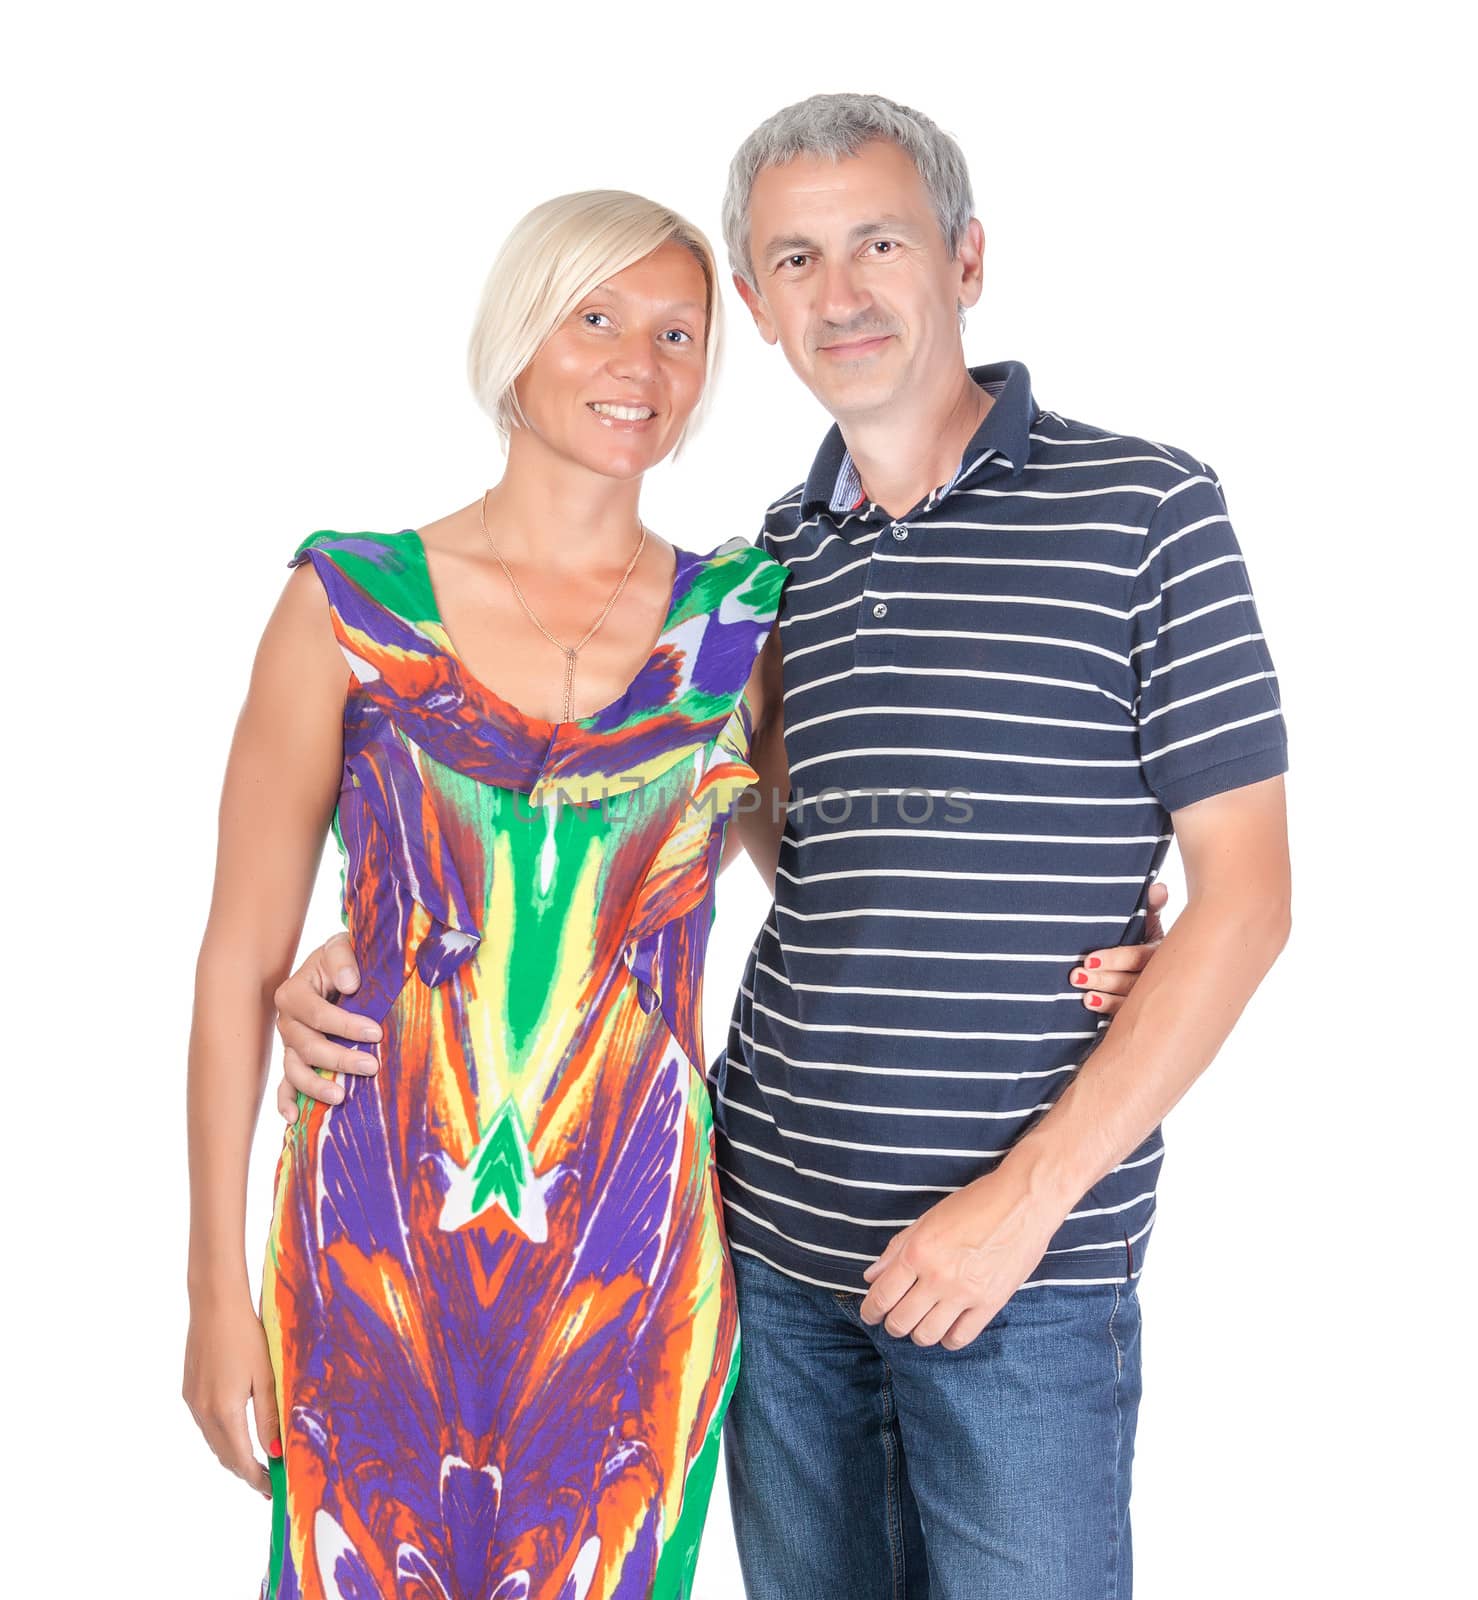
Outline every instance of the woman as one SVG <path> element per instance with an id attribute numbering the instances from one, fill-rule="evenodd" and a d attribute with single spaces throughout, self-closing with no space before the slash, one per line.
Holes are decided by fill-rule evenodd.
<path id="1" fill-rule="evenodd" d="M 428 1600 L 675 1595 L 689 1587 L 738 1352 L 732 1283 L 723 1247 L 699 1031 L 701 970 L 718 856 L 735 797 L 758 776 L 744 757 L 764 706 L 758 664 L 787 572 L 742 538 L 698 556 L 655 538 L 637 517 L 642 473 L 676 448 L 698 409 L 717 344 L 718 279 L 707 241 L 672 212 L 629 194 L 569 195 L 538 208 L 517 227 L 490 275 L 470 355 L 477 392 L 508 437 L 508 471 L 486 496 L 419 531 L 309 537 L 262 641 L 225 779 L 217 881 L 200 963 L 191 1065 L 192 1235 L 187 1397 L 222 1460 L 258 1480 L 240 1408 L 247 1389 L 269 1457 L 274 1536 L 263 1595 L 424 1596 Z M 282 1148 L 258 1321 L 240 1248 L 246 1165 L 273 989 L 289 966 L 329 817 L 345 857 L 344 908 L 365 978 L 348 1008 L 380 1030 L 380 1071 L 298 1120 Z M 552 673 L 545 638 L 578 640 Z M 255 1039 L 256 1081 L 238 1065 L 243 1035 Z"/>

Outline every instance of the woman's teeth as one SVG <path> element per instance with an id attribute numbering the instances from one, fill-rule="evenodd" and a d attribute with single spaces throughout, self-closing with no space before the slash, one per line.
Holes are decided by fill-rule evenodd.
<path id="1" fill-rule="evenodd" d="M 602 403 L 592 403 L 592 409 L 599 415 L 606 416 L 616 420 L 631 421 L 646 420 L 656 415 L 651 408 L 621 406 Z"/>

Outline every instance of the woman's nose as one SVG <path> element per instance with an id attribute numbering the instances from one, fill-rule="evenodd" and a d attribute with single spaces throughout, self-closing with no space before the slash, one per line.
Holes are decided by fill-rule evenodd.
<path id="1" fill-rule="evenodd" d="M 649 341 L 642 335 L 632 334 L 624 337 L 611 355 L 607 365 L 613 376 L 633 381 L 648 381 L 655 375 L 656 365 Z"/>

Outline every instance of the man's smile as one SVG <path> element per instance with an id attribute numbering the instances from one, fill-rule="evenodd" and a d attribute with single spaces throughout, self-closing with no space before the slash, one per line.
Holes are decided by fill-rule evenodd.
<path id="1" fill-rule="evenodd" d="M 851 360 L 868 357 L 880 349 L 887 341 L 893 338 L 893 334 L 881 334 L 843 343 L 819 346 L 819 352 L 835 359 L 844 360 Z"/>

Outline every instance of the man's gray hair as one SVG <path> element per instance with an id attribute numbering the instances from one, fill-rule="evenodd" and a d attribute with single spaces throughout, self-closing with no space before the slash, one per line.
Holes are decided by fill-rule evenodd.
<path id="1" fill-rule="evenodd" d="M 931 197 L 939 224 L 952 254 L 956 251 L 974 210 L 967 165 L 957 143 L 924 114 L 878 95 L 838 93 L 816 95 L 776 112 L 749 135 L 731 162 L 722 212 L 722 227 L 732 270 L 751 285 L 755 284 L 749 233 L 749 203 L 754 182 L 761 171 L 804 155 L 826 156 L 836 160 L 855 154 L 866 142 L 884 138 L 902 148 L 913 161 Z"/>

